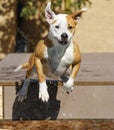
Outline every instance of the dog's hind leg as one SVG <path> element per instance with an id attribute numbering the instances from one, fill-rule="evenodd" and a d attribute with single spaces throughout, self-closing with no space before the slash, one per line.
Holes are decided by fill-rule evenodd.
<path id="1" fill-rule="evenodd" d="M 23 85 L 21 89 L 18 93 L 17 95 L 18 97 L 18 101 L 22 102 L 23 100 L 27 98 L 28 87 L 29 87 L 30 82 L 30 78 L 34 64 L 34 56 L 33 53 L 30 57 L 28 64 L 24 64 L 26 65 L 22 67 L 27 67 L 26 78 L 24 81 Z"/>

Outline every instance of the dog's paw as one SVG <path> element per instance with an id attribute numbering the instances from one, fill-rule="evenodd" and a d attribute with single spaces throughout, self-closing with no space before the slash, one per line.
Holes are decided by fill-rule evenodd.
<path id="1" fill-rule="evenodd" d="M 39 88 L 39 99 L 40 99 L 44 102 L 48 102 L 49 98 L 49 94 L 48 94 L 46 82 L 45 81 L 41 83 L 38 84 L 40 85 Z"/>
<path id="2" fill-rule="evenodd" d="M 28 88 L 30 83 L 30 79 L 25 79 L 24 83 L 21 89 L 17 94 L 18 100 L 18 102 L 21 102 L 27 98 Z"/>
<path id="3" fill-rule="evenodd" d="M 18 100 L 18 102 L 21 102 L 27 98 L 27 94 L 28 90 L 26 88 L 26 90 L 22 88 L 17 94 Z"/>
<path id="4" fill-rule="evenodd" d="M 66 83 L 64 83 L 63 89 L 69 94 L 71 92 L 72 92 L 74 87 Z"/>
<path id="5" fill-rule="evenodd" d="M 68 93 L 72 92 L 73 90 L 73 84 L 74 80 L 72 79 L 70 79 L 66 82 L 62 84 L 64 84 L 63 89 Z"/>

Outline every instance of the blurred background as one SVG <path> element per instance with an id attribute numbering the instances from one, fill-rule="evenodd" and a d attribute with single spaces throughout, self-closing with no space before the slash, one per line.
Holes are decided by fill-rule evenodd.
<path id="1" fill-rule="evenodd" d="M 0 59 L 2 59 L 8 54 L 13 52 L 14 53 L 32 52 L 34 50 L 35 46 L 39 40 L 47 34 L 48 26 L 48 25 L 45 20 L 44 10 L 48 0 L 0 0 Z M 91 53 L 98 52 L 102 53 L 105 52 L 114 52 L 114 0 L 52 0 L 52 9 L 57 13 L 67 13 L 69 14 L 75 12 L 81 8 L 83 7 L 87 7 L 88 8 L 87 12 L 83 14 L 80 21 L 77 26 L 76 30 L 76 34 L 75 37 L 82 53 L 85 52 L 93 52 Z"/>

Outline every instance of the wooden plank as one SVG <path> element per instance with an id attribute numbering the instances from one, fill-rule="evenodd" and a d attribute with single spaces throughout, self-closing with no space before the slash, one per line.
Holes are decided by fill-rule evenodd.
<path id="1" fill-rule="evenodd" d="M 114 85 L 114 82 L 109 82 L 111 81 L 107 82 L 109 81 L 100 81 L 102 82 L 98 81 L 99 82 L 95 81 L 75 81 L 74 84 L 74 86 L 88 86 L 86 85 L 91 86 L 89 85 L 93 86 L 104 85 L 108 85 L 106 86 L 110 85 Z M 22 83 L 22 81 L 16 82 L 11 81 L 7 82 L 3 81 L 5 82 L 0 83 L 0 87 L 2 84 L 3 88 L 5 86 L 11 87 L 9 86 L 15 86 L 17 84 L 21 85 Z M 62 87 L 63 86 L 63 82 L 62 81 L 58 81 L 58 87 Z M 55 80 L 51 80 L 49 81 L 53 81 Z M 31 78 L 31 80 L 32 80 L 32 79 Z M 33 78 L 33 80 L 34 80 L 34 79 Z M 47 79 L 47 81 L 48 81 L 48 80 Z"/>
<path id="2" fill-rule="evenodd" d="M 27 100 L 21 103 L 17 102 L 16 94 L 17 93 L 15 92 L 20 90 L 14 87 L 15 86 L 16 86 L 18 81 L 18 87 L 21 83 L 22 79 L 24 79 L 25 75 L 25 70 L 19 71 L 21 72 L 14 73 L 14 68 L 18 65 L 25 62 L 27 58 L 28 58 L 30 54 L 15 54 L 7 55 L 9 56 L 0 63 L 0 85 L 4 85 L 4 119 L 39 119 L 76 119 L 80 118 L 81 119 L 85 118 L 89 119 L 98 118 L 96 119 L 102 118 L 109 119 L 114 118 L 113 109 L 114 105 L 113 101 L 114 97 L 113 95 L 114 91 L 114 86 L 113 88 L 114 82 L 114 54 L 110 53 L 106 54 L 82 54 L 82 61 L 80 70 L 77 77 L 75 81 L 75 86 L 79 86 L 74 88 L 74 90 L 71 94 L 67 94 L 63 91 L 62 87 L 57 87 L 58 83 L 54 81 L 54 85 L 52 82 L 48 81 L 49 89 L 50 99 L 48 104 L 44 103 L 41 102 L 38 98 L 38 89 L 37 76 L 35 75 L 31 78 L 36 79 L 31 83 Z M 12 87 L 5 86 L 8 85 Z"/>
<path id="3" fill-rule="evenodd" d="M 81 120 L 77 119 L 79 120 L 58 120 L 54 121 L 50 120 L 52 121 L 47 120 L 43 121 L 12 121 L 10 120 L 0 121 L 0 126 L 1 130 L 15 130 L 13 129 L 20 130 L 113 130 L 114 128 L 114 120 L 100 120 L 102 119 L 98 120 Z"/>
<path id="4" fill-rule="evenodd" d="M 12 115 L 12 107 L 14 103 L 16 95 L 15 87 L 13 86 L 14 87 L 5 86 L 3 89 L 3 119 L 11 119 Z"/>
<path id="5" fill-rule="evenodd" d="M 82 59 L 83 61 L 82 62 L 86 63 L 84 64 L 89 64 L 87 63 L 92 64 L 104 64 L 109 65 L 110 64 L 114 64 L 114 60 L 113 62 L 114 58 L 114 53 L 82 53 Z"/>
<path id="6" fill-rule="evenodd" d="M 94 85 L 107 84 L 111 83 L 112 86 L 114 83 L 114 63 L 114 54 L 112 53 L 107 53 L 101 54 L 103 53 L 93 54 L 89 53 L 86 53 L 82 54 L 82 60 L 81 67 L 75 81 L 75 84 L 81 84 L 79 85 L 88 84 L 96 84 Z M 18 72 L 14 72 L 15 67 L 22 63 L 26 62 L 30 54 L 9 54 L 4 60 L 0 62 L 0 85 L 7 85 L 11 86 L 15 84 L 15 82 L 20 82 L 23 78 L 24 80 L 25 74 L 25 70 L 22 70 Z M 31 78 L 33 78 L 37 79 L 37 76 L 35 75 Z M 49 79 L 48 76 L 47 79 Z M 11 60 L 12 59 L 14 60 Z"/>
<path id="7" fill-rule="evenodd" d="M 57 83 L 56 82 L 52 83 L 48 83 L 49 88 L 48 89 L 50 95 L 50 99 L 48 103 L 44 103 L 40 100 L 38 98 L 38 84 L 36 83 L 31 83 L 28 93 L 28 98 L 21 103 L 20 103 L 16 97 L 16 90 L 19 91 L 20 87 L 18 86 L 15 88 L 14 86 L 10 87 L 4 87 L 4 119 L 25 120 L 29 120 L 50 119 L 113 119 L 114 117 L 114 109 L 113 111 L 114 105 L 114 86 L 111 85 L 107 86 L 81 86 L 75 87 L 72 93 L 68 94 L 64 91 L 62 87 L 57 87 Z"/>
<path id="8" fill-rule="evenodd" d="M 3 90 L 2 92 L 3 88 L 2 85 L 1 87 L 0 85 L 0 119 L 3 119 Z"/>
<path id="9" fill-rule="evenodd" d="M 108 85 L 114 85 L 114 82 L 109 82 L 111 81 L 107 82 L 109 81 L 100 81 L 102 82 L 98 81 L 99 82 L 95 81 L 89 81 L 91 82 L 87 81 L 75 81 L 74 84 L 74 86 L 88 86 L 86 85 L 91 86 L 89 85 L 93 86 L 104 85 L 110 86 Z M 7 82 L 3 81 L 5 82 L 0 83 L 0 87 L 2 84 L 3 88 L 5 86 L 11 87 L 9 86 L 15 86 L 17 83 L 20 84 L 22 83 L 22 81 L 18 82 L 15 82 L 11 81 Z M 63 86 L 63 82 L 59 81 L 58 82 L 58 87 L 59 87 Z M 49 81 L 53 81 L 55 80 L 51 80 Z M 31 80 L 32 80 L 32 79 L 31 78 Z M 48 81 L 48 80 L 47 79 L 47 81 Z"/>
<path id="10" fill-rule="evenodd" d="M 114 64 L 114 53 L 84 53 L 80 54 L 82 55 L 82 62 L 86 64 L 90 63 L 94 64 L 98 63 L 96 64 Z M 18 65 L 22 63 L 27 61 L 31 53 L 9 53 L 11 54 L 7 54 L 9 55 L 3 59 L 0 63 L 0 67 L 8 67 L 14 65 Z"/>
<path id="11" fill-rule="evenodd" d="M 14 66 L 16 67 L 18 65 L 22 64 L 24 62 L 28 61 L 28 59 L 30 55 L 30 53 L 11 53 L 7 55 L 0 63 L 0 68 L 3 67 L 7 67 L 5 68 L 9 67 Z"/>
<path id="12" fill-rule="evenodd" d="M 58 88 L 58 93 L 57 100 L 58 98 L 61 102 L 61 104 L 60 111 L 58 117 L 60 119 L 114 119 L 114 86 L 80 86 L 76 88 L 75 88 L 73 92 L 71 94 L 67 95 L 63 90 L 59 89 Z"/>

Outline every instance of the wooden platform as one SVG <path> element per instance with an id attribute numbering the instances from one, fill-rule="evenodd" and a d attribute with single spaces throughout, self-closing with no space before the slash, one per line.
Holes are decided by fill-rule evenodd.
<path id="1" fill-rule="evenodd" d="M 86 54 L 82 54 L 82 61 L 80 70 L 77 77 L 76 78 L 75 83 L 75 87 L 73 92 L 69 94 L 66 94 L 62 88 L 62 86 L 58 87 L 57 86 L 58 82 L 47 77 L 48 81 L 47 82 L 49 87 L 49 91 L 50 97 L 49 103 L 42 103 L 38 98 L 38 83 L 35 75 L 31 81 L 31 84 L 29 88 L 28 99 L 21 103 L 17 102 L 16 93 L 17 92 L 18 92 L 21 87 L 21 81 L 24 79 L 25 75 L 25 70 L 21 70 L 20 72 L 14 72 L 15 67 L 22 63 L 24 63 L 28 58 L 30 54 L 11 54 L 7 56 L 4 60 L 0 62 L 0 86 L 3 86 L 4 91 L 3 95 L 4 103 L 4 108 L 3 106 L 4 111 L 3 116 L 4 114 L 4 119 L 15 119 L 13 120 L 23 119 L 27 120 L 32 119 L 30 120 L 39 119 L 113 119 L 114 117 L 114 70 L 114 54 L 110 53 L 99 53 L 95 54 L 89 53 L 84 53 Z"/>
<path id="2" fill-rule="evenodd" d="M 0 126 L 1 130 L 113 130 L 114 128 L 114 121 L 112 120 L 56 120 L 52 121 L 48 120 L 40 121 L 10 121 L 6 120 L 8 121 L 0 121 Z"/>

